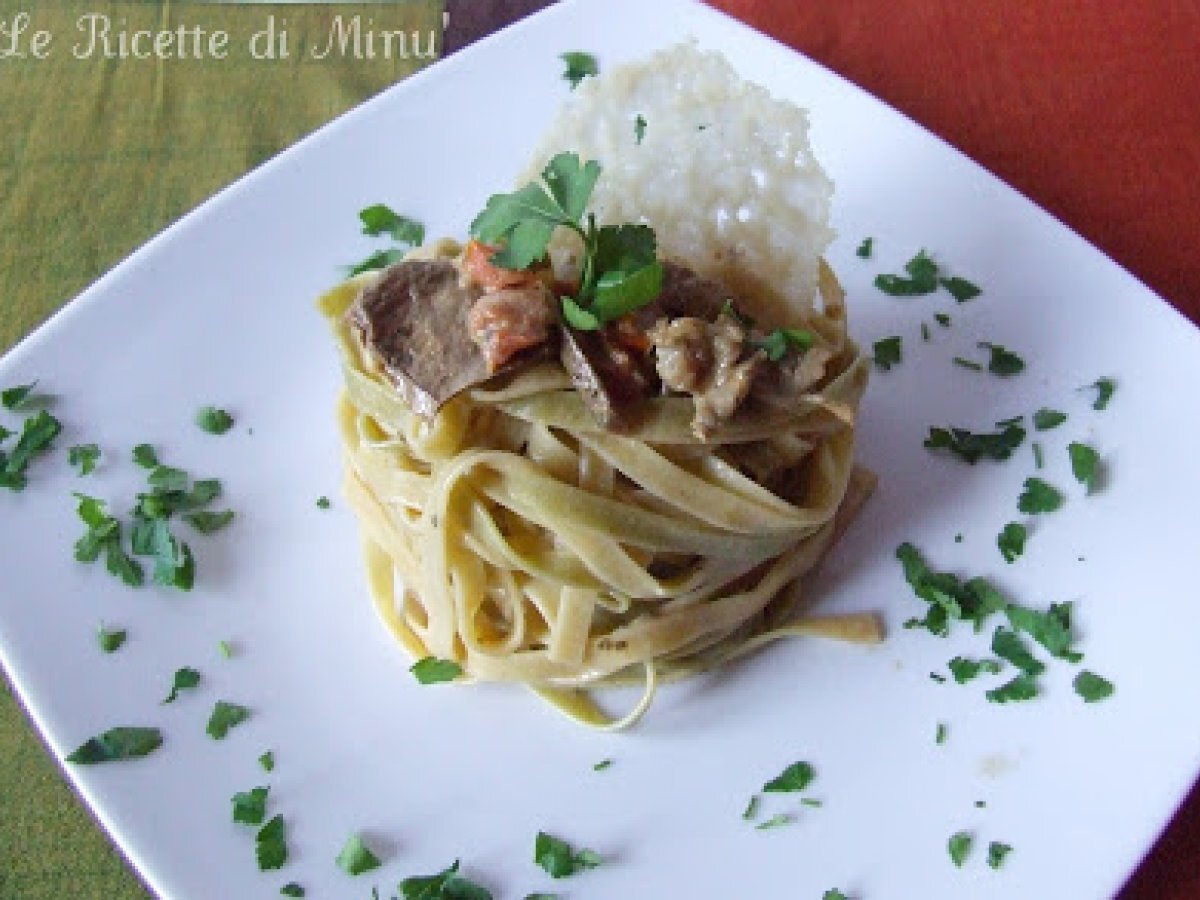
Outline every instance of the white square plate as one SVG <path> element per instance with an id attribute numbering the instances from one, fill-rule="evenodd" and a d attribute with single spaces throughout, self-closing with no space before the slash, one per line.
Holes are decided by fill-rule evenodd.
<path id="1" fill-rule="evenodd" d="M 2 495 L 0 651 L 19 692 L 59 757 L 113 724 L 159 725 L 166 744 L 145 760 L 67 771 L 90 806 L 156 892 L 174 898 L 271 896 L 294 879 L 313 897 L 363 896 L 462 858 L 465 870 L 503 899 L 558 889 L 573 898 L 809 896 L 837 886 L 854 898 L 1104 896 L 1116 891 L 1173 811 L 1200 766 L 1199 609 L 1194 597 L 1197 420 L 1181 398 L 1200 380 L 1200 336 L 1182 317 L 1061 224 L 899 114 L 793 52 L 696 3 L 587 0 L 560 5 L 419 74 L 336 122 L 226 190 L 114 270 L 0 362 L 0 386 L 40 378 L 66 428 L 52 457 L 35 461 L 27 491 Z M 881 478 L 879 491 L 828 562 L 819 583 L 822 611 L 881 610 L 889 639 L 873 650 L 814 641 L 778 644 L 737 666 L 667 690 L 632 734 L 593 734 L 559 717 L 518 687 L 420 688 L 375 615 L 365 592 L 355 521 L 336 499 L 341 464 L 331 409 L 340 383 L 334 350 L 312 300 L 371 245 L 358 233 L 356 211 L 378 201 L 425 221 L 430 235 L 461 235 L 490 192 L 508 186 L 566 89 L 557 53 L 584 48 L 608 67 L 689 36 L 724 52 L 743 74 L 811 109 L 815 149 L 837 184 L 833 264 L 849 290 L 852 329 L 862 343 L 902 334 L 905 361 L 873 379 L 862 414 L 860 456 Z M 984 701 L 984 684 L 934 683 L 953 655 L 988 656 L 987 638 L 960 631 L 946 641 L 900 627 L 921 609 L 892 554 L 907 539 L 939 569 L 987 576 L 1026 605 L 1073 600 L 1085 664 L 1117 684 L 1108 702 L 1085 706 L 1071 689 L 1072 667 L 1053 664 L 1037 701 L 1004 707 Z M 200 571 L 193 593 L 126 589 L 99 568 L 73 562 L 75 489 L 128 509 L 141 477 L 127 454 L 145 440 L 169 463 L 222 480 L 238 519 L 219 536 L 193 539 Z M 1042 436 L 1049 479 L 1069 494 L 1064 510 L 1036 520 L 1027 555 L 1007 566 L 994 543 L 1034 465 L 1027 445 L 1009 462 L 968 466 L 922 448 L 930 425 L 981 428 L 1044 405 L 1067 411 L 1068 423 Z M 870 282 L 922 249 L 985 289 L 977 300 L 884 297 Z M 257 872 L 252 830 L 230 822 L 230 795 L 262 783 L 287 823 L 291 859 L 281 872 Z M 740 818 L 748 797 L 791 761 L 813 763 L 819 810 L 775 797 L 764 812 L 796 812 L 792 826 L 761 832 Z M 556 884 L 531 862 L 539 828 L 600 852 L 604 866 Z M 952 356 L 983 357 L 976 341 L 1000 342 L 1028 360 L 1027 372 L 1007 380 L 954 367 Z M 1070 477 L 1067 441 L 1090 441 L 1106 460 L 1107 485 L 1090 498 Z M 333 864 L 346 837 L 357 830 L 385 859 L 383 868 L 354 880 Z M 249 705 L 254 715 L 219 743 L 203 732 L 217 698 Z M 219 439 L 192 426 L 195 409 L 209 402 L 232 409 L 238 426 Z M 91 440 L 107 452 L 101 469 L 81 479 L 65 463 L 65 447 Z M 176 668 L 200 668 L 202 685 L 167 707 L 160 704 Z M 961 829 L 975 833 L 976 851 L 960 870 L 947 858 L 947 837 Z M 96 648 L 98 622 L 128 627 L 129 643 L 111 657 Z M 1113 375 L 1120 389 L 1104 413 L 1077 387 Z M 987 868 L 984 848 L 995 839 L 1015 848 L 1000 871 Z M 853 248 L 873 235 L 876 258 L 858 260 Z M 270 748 L 278 766 L 266 775 L 255 760 Z M 937 311 L 954 317 L 950 329 L 931 324 Z M 336 497 L 330 512 L 314 506 L 320 494 Z"/>

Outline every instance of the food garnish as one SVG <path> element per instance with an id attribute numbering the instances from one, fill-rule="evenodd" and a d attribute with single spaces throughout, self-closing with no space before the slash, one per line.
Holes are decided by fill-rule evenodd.
<path id="1" fill-rule="evenodd" d="M 347 840 L 336 859 L 337 865 L 349 874 L 355 876 L 379 867 L 381 861 L 366 845 L 359 834 L 352 834 Z"/>
<path id="2" fill-rule="evenodd" d="M 222 700 L 216 702 L 206 727 L 206 731 L 209 736 L 217 740 L 223 740 L 230 730 L 249 718 L 250 710 L 243 706 Z"/>
<path id="3" fill-rule="evenodd" d="M 134 726 L 119 726 L 110 729 L 95 737 L 91 738 L 66 757 L 67 761 L 78 764 L 92 764 L 143 757 L 160 747 L 162 743 L 162 736 L 159 728 Z"/>
<path id="4" fill-rule="evenodd" d="M 583 848 L 576 851 L 567 842 L 543 832 L 538 832 L 535 841 L 534 862 L 554 878 L 568 877 L 582 871 L 598 867 L 602 862 L 601 856 L 589 849 Z"/>
<path id="5" fill-rule="evenodd" d="M 592 54 L 580 51 L 569 51 L 559 55 L 566 67 L 562 77 L 570 83 L 572 91 L 577 87 L 584 77 L 597 75 L 599 71 L 598 61 Z"/>
<path id="6" fill-rule="evenodd" d="M 201 678 L 200 672 L 190 667 L 182 667 L 175 672 L 171 689 L 168 695 L 161 703 L 165 704 L 174 702 L 182 691 L 192 689 L 199 685 Z"/>

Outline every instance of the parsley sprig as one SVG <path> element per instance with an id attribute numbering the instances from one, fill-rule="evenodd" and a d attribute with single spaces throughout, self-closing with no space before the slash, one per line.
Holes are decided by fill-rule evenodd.
<path id="1" fill-rule="evenodd" d="M 662 291 L 663 269 L 657 258 L 656 236 L 649 226 L 637 224 L 597 227 L 594 215 L 583 216 L 602 169 L 598 161 L 583 162 L 575 152 L 562 152 L 553 157 L 541 174 L 541 183 L 533 182 L 511 194 L 497 194 L 490 197 L 484 210 L 472 221 L 470 233 L 485 244 L 501 246 L 491 259 L 493 264 L 506 269 L 525 270 L 545 260 L 550 239 L 557 228 L 564 227 L 576 233 L 584 244 L 584 257 L 577 297 L 562 297 L 562 314 L 569 325 L 580 330 L 593 330 L 650 302 Z"/>

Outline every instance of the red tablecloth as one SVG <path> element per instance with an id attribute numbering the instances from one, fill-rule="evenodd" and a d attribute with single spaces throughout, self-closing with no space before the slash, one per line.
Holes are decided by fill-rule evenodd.
<path id="1" fill-rule="evenodd" d="M 711 4 L 799 50 L 906 113 L 1060 218 L 1196 322 L 1200 324 L 1200 4 L 1192 0 L 1164 0 L 1142 3 L 993 0 L 974 4 L 940 0 L 842 0 L 818 3 L 789 0 L 710 0 Z M 1120 896 L 1124 900 L 1194 900 L 1200 896 L 1200 788 L 1196 788 Z"/>

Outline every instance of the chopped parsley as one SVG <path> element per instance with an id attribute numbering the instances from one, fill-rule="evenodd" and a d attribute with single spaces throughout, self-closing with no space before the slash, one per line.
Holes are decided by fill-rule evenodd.
<path id="1" fill-rule="evenodd" d="M 259 830 L 256 835 L 256 856 L 259 869 L 263 871 L 281 868 L 288 858 L 288 852 L 286 842 L 286 828 L 282 815 L 276 815 Z"/>
<path id="2" fill-rule="evenodd" d="M 1004 610 L 1011 625 L 1016 629 L 1025 633 L 1042 646 L 1054 657 L 1074 664 L 1082 660 L 1082 655 L 1071 650 L 1073 639 L 1071 633 L 1071 603 L 1051 603 L 1049 608 L 1045 613 L 1012 604 Z"/>
<path id="3" fill-rule="evenodd" d="M 94 443 L 71 446 L 68 451 L 68 461 L 70 465 L 78 467 L 80 476 L 85 476 L 94 471 L 101 454 L 99 446 Z"/>
<path id="4" fill-rule="evenodd" d="M 1097 391 L 1097 396 L 1093 404 L 1093 409 L 1100 411 L 1105 410 L 1116 390 L 1117 384 L 1114 379 L 1107 377 L 1102 377 L 1092 384 L 1080 389 L 1081 390 L 1094 389 Z"/>
<path id="5" fill-rule="evenodd" d="M 66 757 L 67 761 L 78 764 L 92 764 L 143 757 L 157 749 L 162 744 L 162 736 L 160 730 L 152 727 L 119 726 L 110 729 L 95 737 L 91 738 Z"/>
<path id="6" fill-rule="evenodd" d="M 793 816 L 785 813 L 777 814 L 755 826 L 756 830 L 770 830 L 792 824 L 795 821 Z"/>
<path id="7" fill-rule="evenodd" d="M 823 801 L 813 798 L 809 798 L 801 798 L 800 803 L 805 806 L 812 808 L 823 808 Z"/>
<path id="8" fill-rule="evenodd" d="M 209 736 L 217 740 L 223 740 L 230 730 L 246 720 L 250 715 L 250 710 L 244 706 L 224 701 L 217 701 L 211 714 L 205 730 Z"/>
<path id="9" fill-rule="evenodd" d="M 1112 683 L 1106 679 L 1088 670 L 1081 670 L 1073 681 L 1073 687 L 1076 693 L 1087 703 L 1094 703 L 1105 699 L 1113 694 L 1115 689 Z"/>
<path id="10" fill-rule="evenodd" d="M 133 461 L 138 465 L 145 468 L 152 469 L 159 467 L 159 461 L 153 446 L 147 443 L 143 443 L 134 447 L 132 454 Z"/>
<path id="11" fill-rule="evenodd" d="M 892 274 L 882 274 L 877 276 L 874 283 L 879 290 L 892 296 L 917 296 L 933 293 L 938 288 L 938 267 L 922 248 L 918 254 L 906 263 L 904 268 L 909 277 Z"/>
<path id="12" fill-rule="evenodd" d="M 234 654 L 233 645 L 227 640 L 220 640 L 218 643 L 218 647 L 219 651 L 224 658 L 228 659 L 232 658 Z"/>
<path id="13" fill-rule="evenodd" d="M 406 878 L 399 885 L 403 900 L 492 900 L 492 894 L 486 889 L 459 874 L 459 863 L 457 859 L 450 867 L 433 876 L 421 876 Z"/>
<path id="14" fill-rule="evenodd" d="M 929 675 L 931 680 L 939 684 L 944 684 L 946 680 L 944 676 L 939 673 L 930 671 Z"/>
<path id="15" fill-rule="evenodd" d="M 1024 489 L 1018 499 L 1018 511 L 1027 514 L 1040 514 L 1053 512 L 1061 508 L 1065 498 L 1057 489 L 1042 479 L 1034 476 L 1025 480 Z"/>
<path id="16" fill-rule="evenodd" d="M 184 514 L 183 518 L 198 531 L 203 534 L 212 534 L 222 529 L 232 522 L 235 515 L 231 509 L 217 512 L 203 510 L 198 512 Z"/>
<path id="17" fill-rule="evenodd" d="M 995 660 L 983 660 L 979 661 L 959 656 L 956 656 L 947 664 L 957 684 L 964 684 L 974 679 L 984 672 L 991 674 L 1000 673 L 1002 666 Z"/>
<path id="18" fill-rule="evenodd" d="M 765 784 L 761 790 L 768 793 L 797 792 L 806 789 L 811 783 L 815 776 L 815 771 L 809 763 L 801 761 L 791 764 L 778 776 Z"/>
<path id="19" fill-rule="evenodd" d="M 994 374 L 1002 376 L 1010 376 L 1022 372 L 1025 368 L 1025 363 L 1023 359 L 1003 346 L 982 341 L 979 346 L 990 351 L 990 356 L 988 366 L 988 371 Z"/>
<path id="20" fill-rule="evenodd" d="M 1026 674 L 1021 674 L 997 688 L 987 691 L 985 696 L 988 701 L 1001 704 L 1012 702 L 1020 702 L 1032 699 L 1038 695 L 1038 689 L 1036 683 L 1032 677 Z"/>
<path id="21" fill-rule="evenodd" d="M 760 797 L 757 795 L 752 795 L 747 804 L 746 808 L 742 814 L 742 818 L 747 821 L 753 820 L 757 817 L 760 804 Z"/>
<path id="22" fill-rule="evenodd" d="M 961 831 L 951 836 L 948 842 L 948 851 L 951 859 L 955 866 L 962 867 L 972 848 L 973 842 L 973 837 L 969 832 Z"/>
<path id="23" fill-rule="evenodd" d="M 978 363 L 958 356 L 952 357 L 952 362 L 956 365 L 977 372 L 982 371 L 982 366 Z"/>
<path id="24" fill-rule="evenodd" d="M 225 410 L 211 406 L 204 406 L 197 413 L 195 419 L 196 425 L 202 430 L 214 435 L 221 435 L 226 433 L 234 423 L 232 416 Z"/>
<path id="25" fill-rule="evenodd" d="M 941 428 L 931 427 L 929 436 L 924 443 L 925 447 L 932 450 L 945 449 L 969 464 L 975 464 L 979 459 L 984 457 L 999 461 L 1008 459 L 1026 437 L 1026 430 L 1018 425 L 1011 425 L 998 432 L 992 433 L 976 433 L 960 428 Z"/>
<path id="26" fill-rule="evenodd" d="M 640 113 L 635 117 L 634 128 L 635 137 L 637 145 L 641 145 L 645 135 L 647 124 L 646 120 Z"/>
<path id="27" fill-rule="evenodd" d="M 993 869 L 999 869 L 1003 864 L 1006 857 L 1012 850 L 1011 846 L 1001 842 L 993 841 L 989 843 L 987 859 L 987 865 Z"/>
<path id="28" fill-rule="evenodd" d="M 902 354 L 901 336 L 892 336 L 876 341 L 873 346 L 874 354 L 873 358 L 876 366 L 885 371 L 890 370 L 892 366 L 901 362 Z"/>
<path id="29" fill-rule="evenodd" d="M 453 660 L 444 660 L 433 657 L 427 657 L 410 666 L 410 670 L 419 683 L 423 685 L 429 685 L 454 681 L 464 673 L 461 666 Z"/>
<path id="30" fill-rule="evenodd" d="M 401 247 L 394 247 L 376 251 L 357 264 L 347 268 L 347 277 L 353 277 L 368 271 L 384 269 L 401 260 L 406 253 L 406 249 Z"/>
<path id="31" fill-rule="evenodd" d="M 127 638 L 127 633 L 125 629 L 113 630 L 100 626 L 97 633 L 97 638 L 101 651 L 106 654 L 110 654 L 115 652 L 123 645 Z"/>
<path id="32" fill-rule="evenodd" d="M 320 496 L 316 502 L 317 507 L 323 510 L 328 510 L 331 506 L 331 502 L 328 497 Z"/>
<path id="33" fill-rule="evenodd" d="M 177 699 L 181 691 L 195 688 L 200 683 L 201 677 L 199 671 L 189 667 L 182 667 L 175 672 L 171 689 L 168 695 L 162 702 L 163 704 L 172 703 Z"/>
<path id="34" fill-rule="evenodd" d="M 935 743 L 939 745 L 944 745 L 947 739 L 948 733 L 948 728 L 945 722 L 938 722 L 936 727 L 935 738 Z"/>
<path id="35" fill-rule="evenodd" d="M 598 772 L 603 771 L 609 768 L 613 765 L 613 759 L 605 759 L 593 765 L 593 770 Z"/>
<path id="36" fill-rule="evenodd" d="M 1044 459 L 1042 445 L 1038 442 L 1032 442 L 1031 447 L 1033 454 L 1036 469 L 1041 470 L 1044 468 Z"/>
<path id="37" fill-rule="evenodd" d="M 789 349 L 805 350 L 812 346 L 814 341 L 814 335 L 807 330 L 791 328 L 776 328 L 757 343 L 758 347 L 763 350 L 771 361 L 778 362 L 785 357 Z"/>
<path id="38" fill-rule="evenodd" d="M 347 840 L 336 860 L 338 866 L 352 876 L 356 876 L 379 867 L 381 860 L 367 847 L 358 834 L 352 834 Z"/>
<path id="39" fill-rule="evenodd" d="M 601 857 L 593 851 L 585 848 L 576 851 L 565 841 L 539 831 L 535 839 L 534 862 L 554 878 L 568 877 L 584 870 L 595 868 L 602 863 Z"/>
<path id="40" fill-rule="evenodd" d="M 1026 527 L 1022 524 L 1013 522 L 1005 525 L 997 539 L 999 550 L 1006 562 L 1012 563 L 1024 553 L 1028 533 Z"/>
<path id="41" fill-rule="evenodd" d="M 832 888 L 824 892 L 821 900 L 850 900 L 843 892 L 836 888 Z"/>
<path id="42" fill-rule="evenodd" d="M 0 452 L 0 485 L 14 491 L 23 490 L 27 483 L 27 472 L 29 464 L 35 457 L 49 450 L 53 441 L 62 430 L 61 423 L 44 409 L 25 419 L 17 442 L 10 453 Z"/>
<path id="43" fill-rule="evenodd" d="M 943 327 L 950 327 L 951 323 L 951 318 L 949 315 L 942 313 L 935 313 L 934 318 L 937 322 L 937 323 Z"/>
<path id="44" fill-rule="evenodd" d="M 983 292 L 975 284 L 964 278 L 954 276 L 946 278 L 941 278 L 940 283 L 954 298 L 958 302 L 965 302 L 978 296 Z"/>
<path id="45" fill-rule="evenodd" d="M 868 259 L 872 256 L 873 248 L 873 237 L 866 237 L 860 244 L 855 251 L 857 256 L 863 259 Z"/>
<path id="46" fill-rule="evenodd" d="M 359 217 L 363 225 L 362 233 L 369 236 L 390 236 L 399 243 L 415 246 L 423 245 L 425 238 L 425 229 L 423 223 L 397 213 L 385 204 L 376 204 L 359 211 Z"/>
<path id="47" fill-rule="evenodd" d="M 236 823 L 255 825 L 261 825 L 265 819 L 267 797 L 269 792 L 269 787 L 256 787 L 247 792 L 238 792 L 231 798 L 232 806 L 232 821 Z"/>
<path id="48" fill-rule="evenodd" d="M 275 764 L 275 760 L 273 751 L 267 751 L 258 756 L 258 761 L 262 769 L 267 772 L 273 771 Z"/>
<path id="49" fill-rule="evenodd" d="M 560 54 L 560 59 L 564 62 L 566 67 L 562 77 L 570 83 L 572 91 L 577 87 L 584 77 L 597 75 L 599 71 L 597 59 L 592 54 L 580 51 L 570 51 Z"/>
<path id="50" fill-rule="evenodd" d="M 144 583 L 144 574 L 141 566 L 124 552 L 121 541 L 121 526 L 119 521 L 105 512 L 105 505 L 103 501 L 77 493 L 78 502 L 77 514 L 88 528 L 87 532 L 77 540 L 74 546 L 74 555 L 77 562 L 94 563 L 103 552 L 108 571 L 129 586 L 136 587 Z"/>
<path id="51" fill-rule="evenodd" d="M 1078 442 L 1072 442 L 1068 448 L 1069 457 L 1073 474 L 1077 481 L 1085 486 L 1088 494 L 1093 493 L 1097 486 L 1099 474 L 1099 456 L 1092 446 Z"/>
<path id="52" fill-rule="evenodd" d="M 11 411 L 21 410 L 33 397 L 32 391 L 37 386 L 37 380 L 30 383 L 19 385 L 0 391 L 0 403 L 5 408 Z"/>
<path id="53" fill-rule="evenodd" d="M 991 647 L 992 652 L 998 657 L 1010 663 L 1027 675 L 1033 677 L 1042 673 L 1045 668 L 1044 664 L 1032 656 L 1017 633 L 1003 627 L 998 627 L 994 632 Z"/>
<path id="54" fill-rule="evenodd" d="M 280 889 L 280 895 L 296 898 L 301 898 L 305 896 L 305 890 L 302 886 L 295 882 L 289 882 Z"/>
<path id="55" fill-rule="evenodd" d="M 1034 413 L 1033 420 L 1035 428 L 1039 431 L 1044 431 L 1052 429 L 1064 423 L 1068 417 L 1064 412 L 1046 408 L 1042 408 Z"/>
<path id="56" fill-rule="evenodd" d="M 896 555 L 903 566 L 906 579 L 918 597 L 930 604 L 926 616 L 923 620 L 914 619 L 905 623 L 905 627 L 926 629 L 936 636 L 947 636 L 950 621 L 963 620 L 974 622 L 977 630 L 988 616 L 1004 608 L 1004 599 L 982 578 L 971 579 L 965 585 L 953 574 L 932 572 L 914 546 L 906 542 L 897 548 Z"/>

